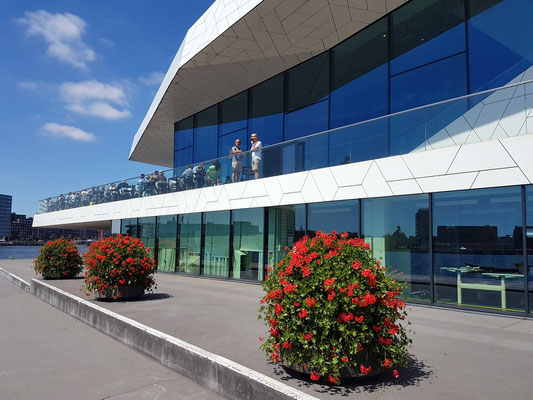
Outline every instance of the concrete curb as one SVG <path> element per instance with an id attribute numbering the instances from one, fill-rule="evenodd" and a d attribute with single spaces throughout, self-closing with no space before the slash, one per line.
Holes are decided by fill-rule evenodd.
<path id="1" fill-rule="evenodd" d="M 207 351 L 99 306 L 38 280 L 32 279 L 30 285 L 32 294 L 46 302 L 96 329 L 131 347 L 170 368 L 223 396 L 230 399 L 257 399 L 266 400 L 289 399 L 316 400 L 317 398 L 307 394 L 230 360 Z"/>
<path id="2" fill-rule="evenodd" d="M 19 277 L 7 271 L 0 267 L 0 276 L 17 286 L 26 291 L 29 292 L 31 291 L 30 285 L 31 284 Z"/>

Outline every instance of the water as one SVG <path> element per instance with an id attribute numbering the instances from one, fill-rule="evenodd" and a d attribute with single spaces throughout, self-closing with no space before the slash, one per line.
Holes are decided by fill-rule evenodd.
<path id="1" fill-rule="evenodd" d="M 33 259 L 39 255 L 39 251 L 42 246 L 8 246 L 2 245 L 0 248 L 0 259 L 8 259 L 12 258 L 17 259 Z M 88 247 L 86 246 L 79 246 L 80 253 L 86 252 Z"/>

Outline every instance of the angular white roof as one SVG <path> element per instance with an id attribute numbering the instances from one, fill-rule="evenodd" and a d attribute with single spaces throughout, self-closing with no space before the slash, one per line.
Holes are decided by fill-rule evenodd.
<path id="1" fill-rule="evenodd" d="M 409 0 L 216 0 L 187 33 L 150 107 L 133 140 L 129 159 L 167 167 L 173 167 L 174 123 L 261 82 L 332 47 Z"/>

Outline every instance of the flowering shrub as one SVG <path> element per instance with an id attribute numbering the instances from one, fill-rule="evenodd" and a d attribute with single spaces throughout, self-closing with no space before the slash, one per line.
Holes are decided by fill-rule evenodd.
<path id="1" fill-rule="evenodd" d="M 153 274 L 155 270 L 155 260 L 149 256 L 149 249 L 146 249 L 140 240 L 129 236 L 117 235 L 92 243 L 85 255 L 86 270 L 85 275 L 85 286 L 87 290 L 104 295 L 111 292 L 113 298 L 121 297 L 121 289 L 127 286 L 139 287 L 150 292 L 155 285 Z"/>
<path id="2" fill-rule="evenodd" d="M 281 362 L 292 368 L 309 374 L 312 380 L 326 378 L 333 383 L 339 383 L 341 377 L 366 375 L 390 369 L 395 377 L 399 376 L 397 369 L 406 366 L 409 358 L 407 347 L 411 341 L 406 334 L 406 329 L 399 321 L 406 319 L 405 303 L 397 297 L 401 294 L 402 285 L 386 274 L 387 268 L 374 258 L 367 243 L 360 239 L 350 239 L 346 233 L 337 236 L 336 231 L 326 234 L 319 231 L 314 238 L 303 237 L 275 267 L 269 267 L 268 274 L 262 286 L 266 294 L 260 301 L 260 319 L 264 319 L 269 328 L 268 336 L 261 346 L 273 362 Z"/>
<path id="3" fill-rule="evenodd" d="M 42 274 L 44 279 L 53 278 L 62 278 L 60 277 L 70 278 L 75 276 L 83 270 L 83 260 L 77 248 L 72 241 L 61 238 L 56 240 L 47 242 L 40 250 L 40 253 L 34 261 L 34 269 L 37 274 Z"/>

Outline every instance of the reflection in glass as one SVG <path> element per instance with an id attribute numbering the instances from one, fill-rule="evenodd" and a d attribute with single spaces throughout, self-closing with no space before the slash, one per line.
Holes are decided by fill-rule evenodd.
<path id="1" fill-rule="evenodd" d="M 293 244 L 305 235 L 306 225 L 305 204 L 274 207 L 268 209 L 268 265 L 273 265 L 281 260 L 287 252 L 284 247 L 292 248 Z"/>
<path id="2" fill-rule="evenodd" d="M 171 215 L 169 216 L 161 216 L 157 217 L 158 258 L 157 269 L 160 271 L 175 271 L 176 255 L 176 246 L 177 224 L 177 215 Z"/>
<path id="3" fill-rule="evenodd" d="M 128 219 L 123 219 L 121 223 L 121 234 L 124 235 L 128 235 L 133 237 L 137 237 L 138 233 L 137 218 L 132 218 Z"/>
<path id="4" fill-rule="evenodd" d="M 374 255 L 384 264 L 399 272 L 393 274 L 394 278 L 407 284 L 404 294 L 407 298 L 425 301 L 431 301 L 430 292 L 429 225 L 429 195 L 412 195 L 387 198 L 366 199 L 362 200 L 362 228 L 365 241 L 370 244 Z"/>
<path id="5" fill-rule="evenodd" d="M 286 72 L 287 98 L 286 112 L 291 112 L 310 105 L 322 100 L 327 97 L 329 89 L 329 53 L 327 52 L 312 58 L 294 67 Z"/>
<path id="6" fill-rule="evenodd" d="M 139 223 L 138 227 L 139 231 L 139 238 L 146 248 L 150 250 L 150 256 L 155 258 L 156 256 L 154 252 L 155 248 L 156 232 L 156 217 L 145 217 L 143 218 L 139 218 Z"/>
<path id="7" fill-rule="evenodd" d="M 526 188 L 526 240 L 528 263 L 527 261 L 528 280 L 529 302 L 529 309 L 530 313 L 533 313 L 533 186 L 529 185 Z"/>
<path id="8" fill-rule="evenodd" d="M 212 212 L 204 213 L 204 225 L 205 239 L 203 265 L 202 275 L 222 277 L 228 277 L 229 271 L 230 223 L 230 211 L 218 211 Z"/>
<path id="9" fill-rule="evenodd" d="M 264 222 L 264 208 L 256 208 L 254 209 L 233 210 L 233 264 L 231 273 L 231 277 L 236 279 L 263 280 L 263 244 Z"/>
<path id="10" fill-rule="evenodd" d="M 503 188 L 473 190 L 433 194 L 433 240 L 435 296 L 437 302 L 444 303 L 520 311 L 524 311 L 524 284 L 522 246 L 522 204 L 520 187 L 507 187 Z"/>
<path id="11" fill-rule="evenodd" d="M 175 151 L 188 147 L 192 146 L 193 142 L 193 117 L 191 116 L 181 121 L 176 123 L 174 127 L 175 133 Z"/>
<path id="12" fill-rule="evenodd" d="M 200 112 L 195 115 L 194 136 L 194 141 L 193 162 L 199 162 L 216 158 L 217 156 L 217 146 L 212 145 L 217 142 L 218 132 L 218 106 L 215 105 L 205 110 Z"/>
<path id="13" fill-rule="evenodd" d="M 193 213 L 189 214 L 179 215 L 179 223 L 178 227 L 179 231 L 179 244 L 180 250 L 179 257 L 178 272 L 193 274 L 200 274 L 201 233 L 201 223 L 202 217 L 201 213 Z"/>
<path id="14" fill-rule="evenodd" d="M 339 234 L 344 232 L 348 233 L 350 237 L 359 237 L 359 212 L 358 210 L 359 204 L 358 200 L 346 200 L 344 201 L 336 201 L 330 202 L 312 203 L 308 205 L 308 218 L 307 223 L 308 227 L 307 234 L 310 236 L 314 236 L 318 230 L 327 233 L 335 230 Z"/>
<path id="15" fill-rule="evenodd" d="M 382 19 L 366 28 L 362 31 L 334 47 L 331 52 L 332 62 L 332 82 L 333 86 L 331 94 L 331 127 L 334 128 L 365 120 L 387 114 L 388 110 L 388 50 L 387 19 Z"/>
<path id="16" fill-rule="evenodd" d="M 247 127 L 247 91 L 244 91 L 220 103 L 220 113 L 219 136 L 222 136 L 227 134 Z"/>

